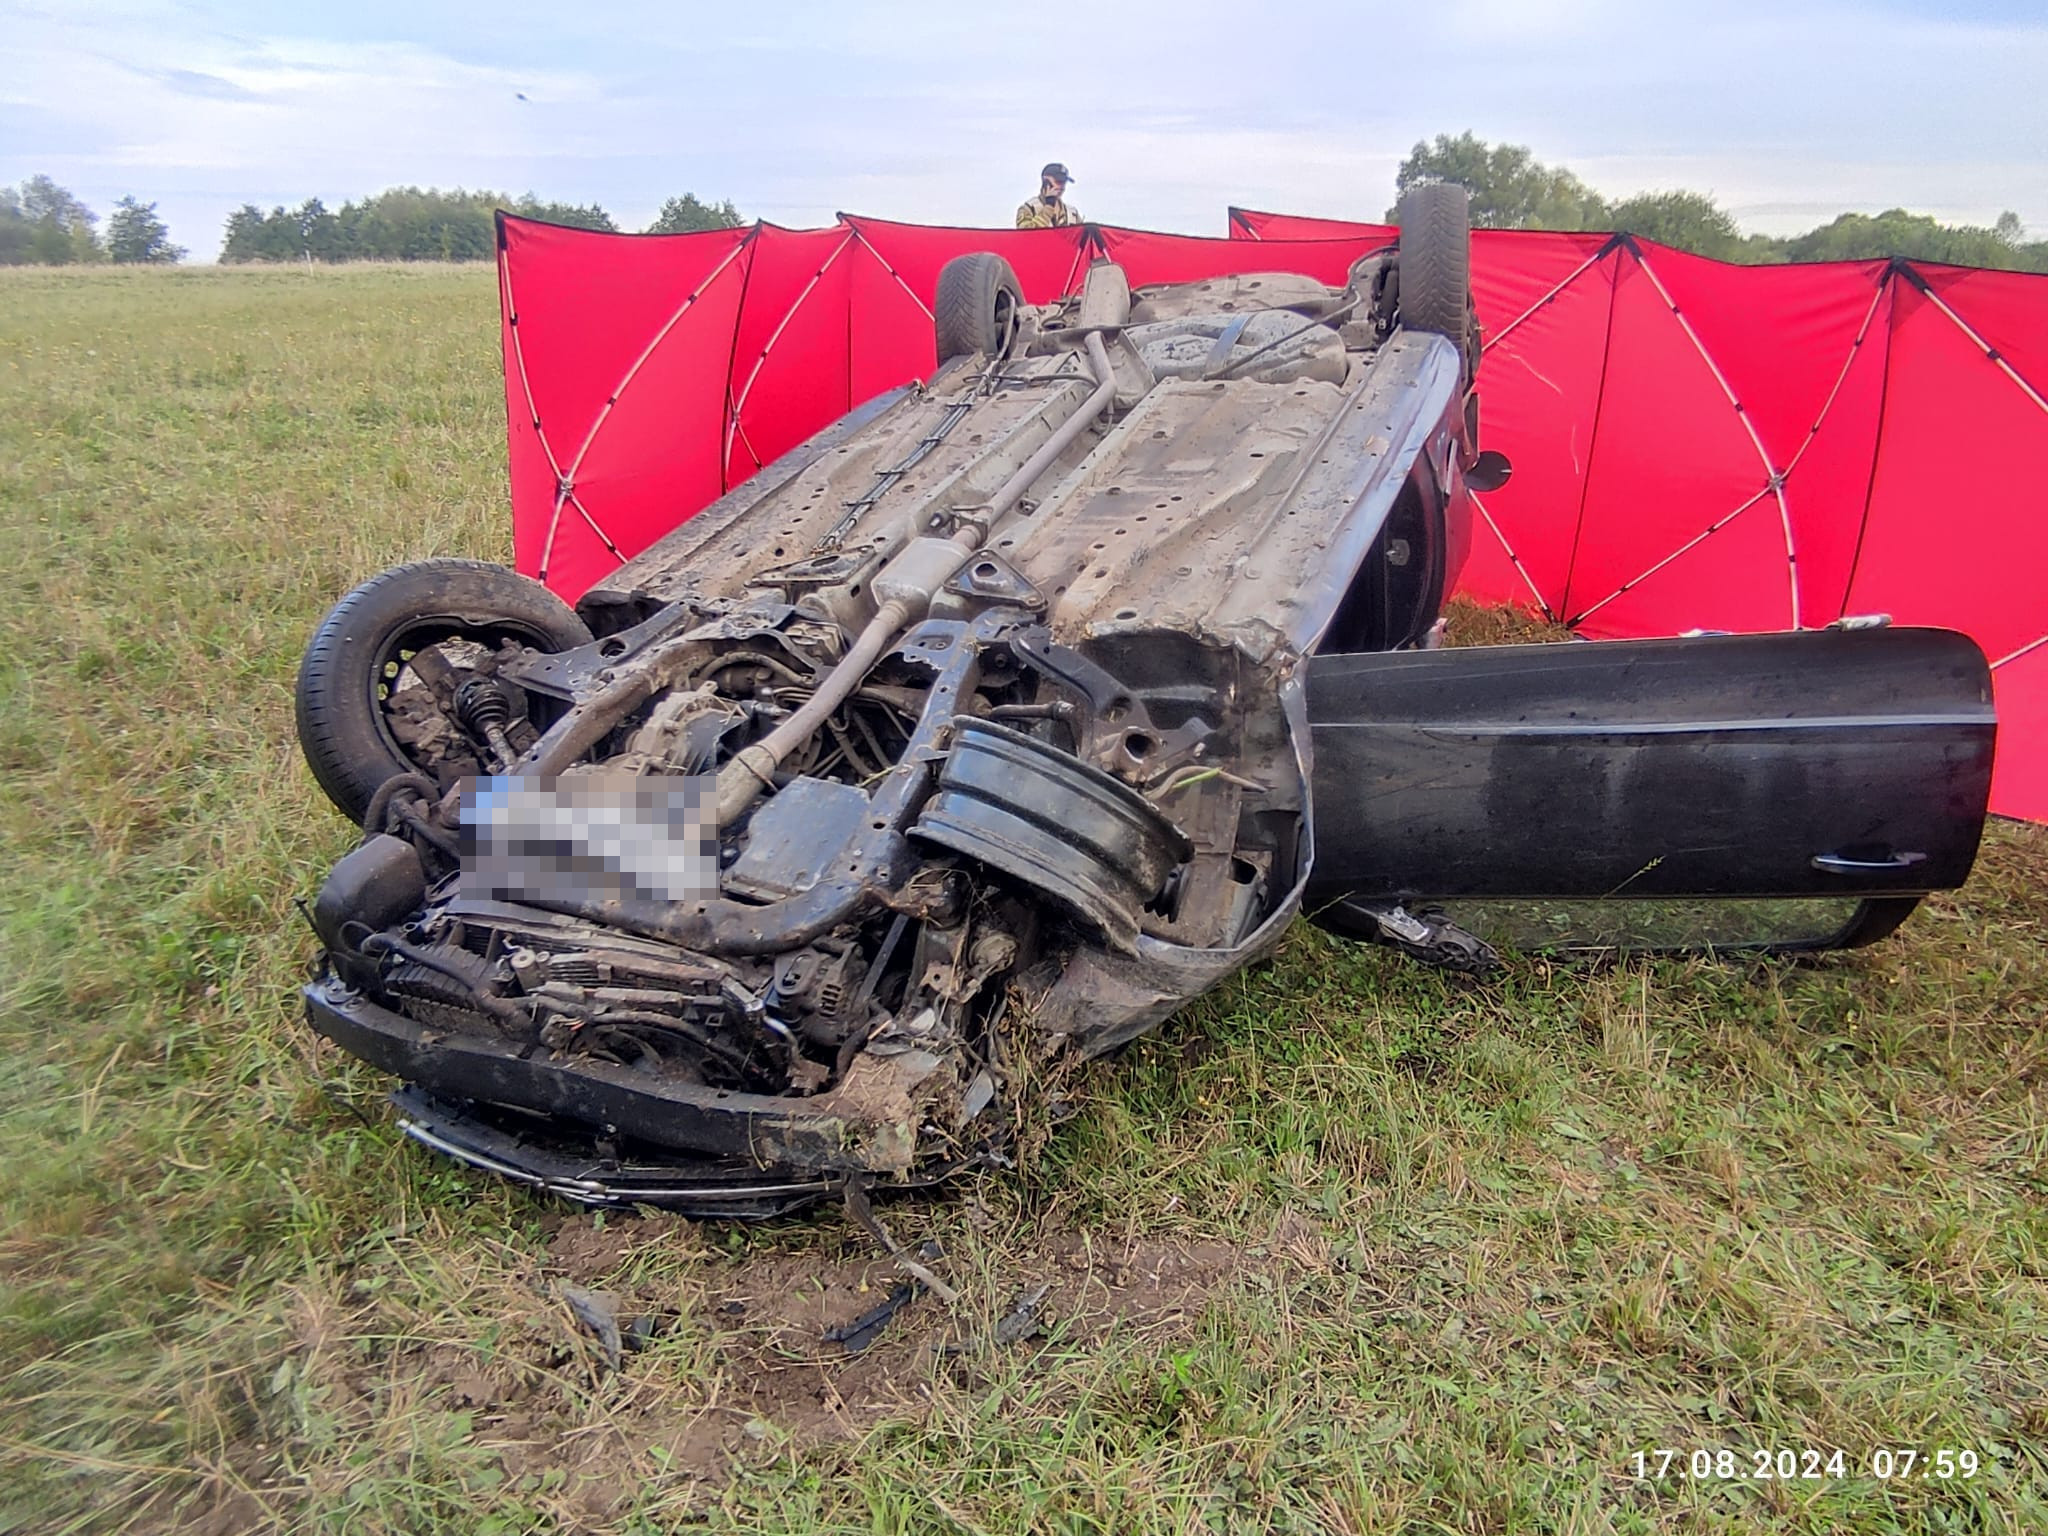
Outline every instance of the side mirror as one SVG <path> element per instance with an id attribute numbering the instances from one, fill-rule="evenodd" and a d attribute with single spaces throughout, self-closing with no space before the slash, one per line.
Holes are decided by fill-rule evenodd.
<path id="1" fill-rule="evenodd" d="M 1505 455 L 1495 450 L 1486 450 L 1479 453 L 1463 476 L 1468 489 L 1483 492 L 1492 492 L 1505 485 L 1512 476 L 1512 465 Z"/>

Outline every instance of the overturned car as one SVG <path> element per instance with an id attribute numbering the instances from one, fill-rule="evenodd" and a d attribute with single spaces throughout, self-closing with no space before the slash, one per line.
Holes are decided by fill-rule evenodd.
<path id="1" fill-rule="evenodd" d="M 1471 496 L 1509 473 L 1482 448 L 1463 193 L 1436 186 L 1409 194 L 1399 244 L 1360 259 L 1341 288 L 1274 273 L 1131 291 L 1117 266 L 1098 263 L 1075 299 L 1032 308 L 999 257 L 960 257 L 940 277 L 935 376 L 872 401 L 753 477 L 569 606 L 504 568 L 457 560 L 398 567 L 348 594 L 314 635 L 298 680 L 298 732 L 315 777 L 366 837 L 329 875 L 313 909 L 324 961 L 304 997 L 316 1030 L 401 1079 L 402 1125 L 424 1145 L 573 1199 L 760 1217 L 870 1181 L 923 1182 L 1003 1159 L 1015 1098 L 1048 1055 L 1110 1051 L 1273 948 L 1296 916 L 1463 970 L 1491 961 L 1476 914 L 1606 910 L 1617 898 L 1698 912 L 1766 901 L 1777 924 L 1719 940 L 1792 948 L 1868 942 L 1970 870 L 1985 810 L 1993 732 L 1985 659 L 1963 636 L 1874 625 L 1787 635 L 1442 650 L 1440 612 L 1464 555 Z"/>

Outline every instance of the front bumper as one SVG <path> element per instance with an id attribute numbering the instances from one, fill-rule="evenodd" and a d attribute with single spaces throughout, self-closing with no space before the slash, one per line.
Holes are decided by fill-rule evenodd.
<path id="1" fill-rule="evenodd" d="M 646 1206 L 675 1211 L 695 1219 L 760 1220 L 783 1215 L 841 1193 L 846 1176 L 783 1179 L 755 1170 L 682 1157 L 624 1156 L 560 1122 L 480 1106 L 453 1104 L 410 1084 L 392 1093 L 401 1132 L 419 1145 L 481 1171 L 585 1207 L 619 1209 Z"/>
<path id="2" fill-rule="evenodd" d="M 594 1136 L 710 1161 L 724 1171 L 751 1177 L 770 1171 L 783 1180 L 837 1182 L 856 1175 L 908 1175 L 915 1160 L 919 1116 L 904 1099 L 899 1117 L 864 1108 L 837 1092 L 807 1099 L 749 1094 L 661 1080 L 643 1072 L 586 1057 L 551 1055 L 539 1047 L 427 1028 L 328 976 L 303 989 L 310 1026 L 350 1053 L 445 1101 L 501 1106 L 564 1120 Z M 479 1145 L 478 1155 L 506 1156 Z M 535 1169 L 550 1177 L 561 1169 Z"/>

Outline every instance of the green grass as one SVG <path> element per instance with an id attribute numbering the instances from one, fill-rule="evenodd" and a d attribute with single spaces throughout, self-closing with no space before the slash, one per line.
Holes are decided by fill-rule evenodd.
<path id="1" fill-rule="evenodd" d="M 309 627 L 352 582 L 406 557 L 508 552 L 494 293 L 487 269 L 342 271 L 0 272 L 0 829 L 0 1529 L 380 1532 L 711 1529 L 832 1532 L 2038 1530 L 2048 1521 L 2048 1035 L 2048 835 L 1999 826 L 1972 884 L 1873 950 L 1812 964 L 1661 961 L 1579 968 L 1528 962 L 1475 986 L 1299 931 L 1281 955 L 1127 1053 L 1063 1084 L 1077 1108 L 1017 1175 L 883 1214 L 900 1235 L 940 1240 L 963 1318 L 922 1300 L 852 1360 L 816 1339 L 890 1283 L 837 1213 L 750 1231 L 571 1215 L 413 1152 L 390 1129 L 379 1077 L 312 1039 L 293 1003 L 311 942 L 293 907 L 350 839 L 298 762 L 289 687 Z M 1841 1448 L 1855 1476 L 1816 1483 L 1636 1481 L 1635 1451 Z M 609 1291 L 658 1331 L 610 1374 L 558 1297 L 563 1279 Z M 1975 1480 L 1881 1483 L 1862 1471 L 1873 1449 L 1973 1449 Z M 1028 1286 L 1050 1282 L 1041 1339 L 951 1355 Z"/>

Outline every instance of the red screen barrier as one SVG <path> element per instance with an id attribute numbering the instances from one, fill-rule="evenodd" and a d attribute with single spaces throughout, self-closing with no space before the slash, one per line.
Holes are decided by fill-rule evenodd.
<path id="1" fill-rule="evenodd" d="M 1881 612 L 1970 632 L 1992 658 L 2002 720 L 1993 809 L 2048 821 L 2048 525 L 2030 488 L 1975 484 L 1957 473 L 1966 458 L 2027 465 L 2048 442 L 2048 278 L 1888 261 L 1742 268 L 1603 234 L 1477 231 L 1472 282 L 1486 349 L 1480 381 L 1483 441 L 1515 463 L 1511 483 L 1484 497 L 1462 591 L 1533 607 L 1596 638 L 1823 625 L 1847 613 Z M 1358 256 L 1397 238 L 1391 227 L 1232 210 L 1230 240 L 1091 226 L 1035 231 L 940 228 L 845 216 L 828 230 L 746 229 L 660 237 L 596 234 L 501 216 L 500 251 L 516 564 L 571 599 L 729 488 L 865 399 L 934 369 L 931 311 L 940 268 L 956 254 L 992 249 L 1010 261 L 1032 303 L 1074 292 L 1091 259 L 1118 260 L 1135 286 L 1260 270 L 1294 271 L 1335 284 Z"/>

